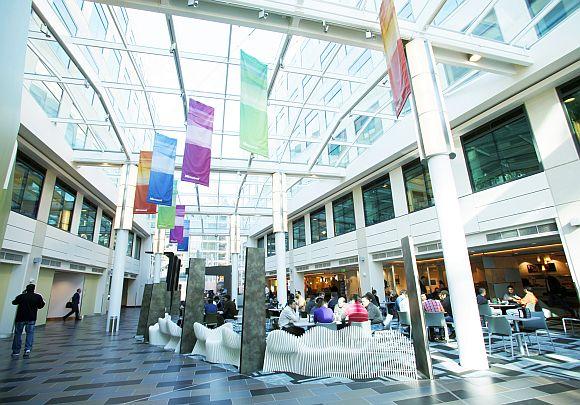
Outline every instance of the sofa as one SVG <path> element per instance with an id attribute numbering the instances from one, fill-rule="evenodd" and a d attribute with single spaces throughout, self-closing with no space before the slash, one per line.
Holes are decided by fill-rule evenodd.
<path id="1" fill-rule="evenodd" d="M 350 326 L 337 331 L 319 327 L 312 328 L 299 337 L 280 330 L 273 331 L 268 335 L 263 370 L 270 372 L 280 371 L 289 372 L 312 377 L 342 377 L 355 379 L 385 377 L 413 380 L 418 379 L 413 346 L 411 340 L 398 331 L 392 330 L 386 330 L 373 333 L 364 328 Z"/>
<path id="2" fill-rule="evenodd" d="M 211 363 L 228 364 L 239 367 L 241 344 L 241 336 L 233 331 L 233 325 L 230 323 L 226 323 L 214 329 L 210 329 L 202 324 L 196 322 L 194 325 L 194 331 L 197 341 L 191 354 L 204 356 L 206 361 Z"/>

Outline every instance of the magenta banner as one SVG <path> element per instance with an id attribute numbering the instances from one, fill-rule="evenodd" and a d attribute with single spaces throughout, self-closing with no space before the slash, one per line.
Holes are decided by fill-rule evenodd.
<path id="1" fill-rule="evenodd" d="M 176 210 L 175 223 L 174 227 L 170 231 L 170 243 L 182 243 L 184 236 L 184 227 L 185 205 L 176 205 Z"/>
<path id="2" fill-rule="evenodd" d="M 187 121 L 187 126 L 184 155 L 183 160 L 181 180 L 207 186 L 209 186 L 210 169 L 211 161 L 211 148 L 213 128 L 214 112 L 214 108 L 189 98 L 189 107 Z"/>

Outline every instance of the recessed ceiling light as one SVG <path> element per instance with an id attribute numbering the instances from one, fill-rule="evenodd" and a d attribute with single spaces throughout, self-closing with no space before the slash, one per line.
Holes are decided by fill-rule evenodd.
<path id="1" fill-rule="evenodd" d="M 570 103 L 575 101 L 575 97 L 570 97 L 564 100 L 565 103 Z"/>
<path id="2" fill-rule="evenodd" d="M 482 58 L 482 56 L 478 54 L 471 54 L 468 59 L 469 61 L 474 63 L 480 61 Z"/>

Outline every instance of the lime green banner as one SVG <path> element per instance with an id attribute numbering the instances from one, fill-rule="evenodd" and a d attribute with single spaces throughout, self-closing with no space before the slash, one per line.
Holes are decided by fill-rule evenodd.
<path id="1" fill-rule="evenodd" d="M 253 57 L 241 51 L 241 84 L 240 107 L 240 148 L 265 157 L 269 157 L 268 140 L 267 94 L 267 65 L 262 63 Z"/>
<path id="2" fill-rule="evenodd" d="M 177 189 L 178 181 L 174 178 L 173 185 L 172 206 L 168 206 L 158 205 L 157 222 L 157 229 L 170 229 L 174 228 L 175 224 L 176 211 Z"/>

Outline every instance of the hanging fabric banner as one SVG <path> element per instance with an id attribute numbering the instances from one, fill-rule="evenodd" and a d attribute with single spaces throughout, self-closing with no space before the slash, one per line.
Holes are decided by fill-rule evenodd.
<path id="1" fill-rule="evenodd" d="M 172 206 L 158 206 L 157 227 L 159 229 L 173 229 L 175 225 L 177 195 L 178 189 L 177 185 L 178 181 L 173 179 L 173 183 L 172 188 L 173 188 L 172 199 Z"/>
<path id="2" fill-rule="evenodd" d="M 399 116 L 407 99 L 411 92 L 410 82 L 406 57 L 403 44 L 399 32 L 394 0 L 382 0 L 379 16 L 383 45 L 387 60 L 388 73 L 396 116 Z"/>
<path id="3" fill-rule="evenodd" d="M 174 175 L 177 140 L 160 134 L 156 132 L 154 143 L 148 192 L 147 197 L 147 202 L 159 205 L 168 206 L 172 206 L 173 183 Z"/>
<path id="4" fill-rule="evenodd" d="M 189 238 L 188 236 L 184 236 L 182 242 L 178 243 L 177 247 L 177 251 L 188 251 L 189 242 Z"/>
<path id="5" fill-rule="evenodd" d="M 267 93 L 267 66 L 241 50 L 241 82 L 240 105 L 240 148 L 265 157 L 269 156 L 268 143 Z"/>
<path id="6" fill-rule="evenodd" d="M 170 243 L 178 243 L 183 240 L 184 232 L 184 227 L 185 205 L 176 205 L 176 212 L 174 228 L 170 229 Z"/>
<path id="7" fill-rule="evenodd" d="M 135 193 L 134 208 L 133 212 L 136 214 L 155 214 L 157 211 L 157 206 L 147 202 L 147 197 L 149 186 L 151 166 L 152 156 L 152 151 L 141 151 L 139 159 L 137 177 Z"/>
<path id="8" fill-rule="evenodd" d="M 187 119 L 187 126 L 184 155 L 182 169 L 181 180 L 207 186 L 209 185 L 211 158 L 211 148 L 213 128 L 214 112 L 214 108 L 189 98 L 189 107 Z"/>

